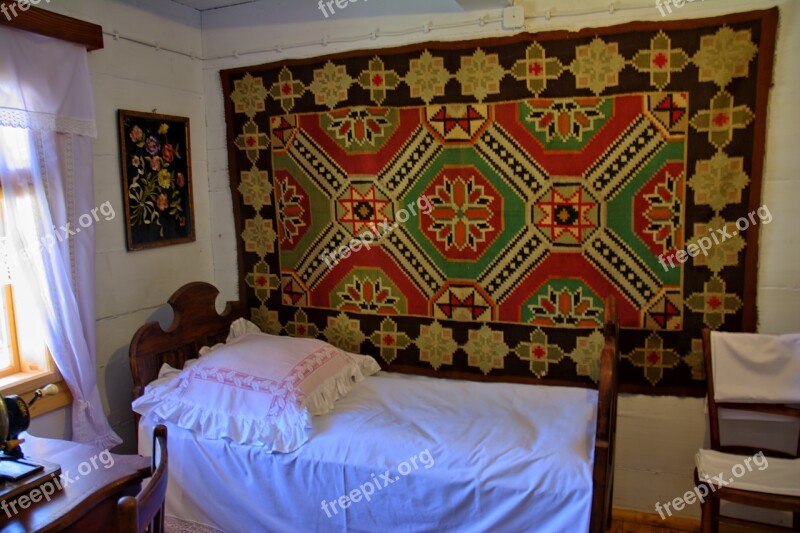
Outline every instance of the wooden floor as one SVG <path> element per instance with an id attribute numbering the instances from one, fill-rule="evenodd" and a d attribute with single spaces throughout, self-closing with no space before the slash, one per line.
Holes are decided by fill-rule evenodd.
<path id="1" fill-rule="evenodd" d="M 700 533 L 700 524 L 699 520 L 672 517 L 662 520 L 659 515 L 626 510 L 614 509 L 612 517 L 612 524 L 611 533 Z M 720 533 L 752 533 L 753 530 L 749 530 L 723 525 L 720 529 Z"/>
<path id="2" fill-rule="evenodd" d="M 625 510 L 614 509 L 612 517 L 612 522 L 611 533 L 699 533 L 700 529 L 700 521 L 691 519 L 670 517 L 662 521 L 659 515 Z"/>

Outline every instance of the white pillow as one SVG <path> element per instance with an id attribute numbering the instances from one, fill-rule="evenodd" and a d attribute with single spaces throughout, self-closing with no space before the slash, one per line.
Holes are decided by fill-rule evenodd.
<path id="1" fill-rule="evenodd" d="M 150 414 L 211 439 L 226 438 L 238 443 L 262 445 L 272 451 L 291 452 L 307 441 L 311 415 L 324 414 L 332 409 L 336 400 L 349 392 L 354 383 L 381 370 L 374 358 L 347 353 L 320 340 L 269 335 L 262 333 L 247 333 L 204 356 L 169 382 L 151 389 L 133 403 L 133 410 L 145 417 Z"/>
<path id="2" fill-rule="evenodd" d="M 199 357 L 203 357 L 230 342 L 234 339 L 249 333 L 257 333 L 261 332 L 260 328 L 254 323 L 243 318 L 239 318 L 232 323 L 227 337 L 225 343 L 219 343 L 213 346 L 205 346 L 201 347 L 198 353 Z"/>

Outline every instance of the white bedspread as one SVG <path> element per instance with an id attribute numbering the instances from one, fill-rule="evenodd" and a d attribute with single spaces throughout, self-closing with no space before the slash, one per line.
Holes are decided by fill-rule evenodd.
<path id="1" fill-rule="evenodd" d="M 291 454 L 269 454 L 258 448 L 202 439 L 174 426 L 169 426 L 169 483 L 166 514 L 233 533 L 319 531 L 386 532 L 393 531 L 512 531 L 577 532 L 588 530 L 592 489 L 592 468 L 597 392 L 579 388 L 479 383 L 380 373 L 361 382 L 329 415 L 314 417 L 314 429 L 309 442 Z M 140 426 L 140 452 L 149 456 L 153 421 L 144 418 Z M 360 491 L 351 502 L 341 498 L 355 490 Z M 366 501 L 369 483 L 374 491 Z"/>

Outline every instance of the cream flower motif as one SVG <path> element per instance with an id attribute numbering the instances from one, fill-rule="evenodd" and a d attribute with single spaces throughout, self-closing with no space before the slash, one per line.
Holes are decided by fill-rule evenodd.
<path id="1" fill-rule="evenodd" d="M 405 77 L 405 82 L 410 88 L 410 93 L 412 97 L 421 99 L 426 103 L 430 103 L 434 98 L 445 94 L 445 87 L 451 77 L 450 73 L 444 66 L 444 59 L 440 57 L 433 57 L 430 52 L 425 50 L 419 58 L 410 60 L 410 67 L 408 72 Z"/>
<path id="2" fill-rule="evenodd" d="M 454 351 L 459 347 L 453 337 L 453 330 L 449 328 L 445 328 L 437 321 L 428 326 L 424 325 L 420 326 L 420 336 L 416 339 L 415 344 L 419 347 L 420 353 L 420 361 L 424 361 L 429 362 L 434 369 L 438 369 L 442 364 L 452 364 Z"/>
<path id="3" fill-rule="evenodd" d="M 328 317 L 327 321 L 328 325 L 323 332 L 329 343 L 345 351 L 353 353 L 359 353 L 361 349 L 361 345 L 366 338 L 361 331 L 359 321 L 355 319 L 350 319 L 345 313 L 341 313 L 335 317 Z"/>
<path id="4" fill-rule="evenodd" d="M 468 354 L 468 364 L 479 368 L 484 374 L 488 374 L 493 368 L 500 369 L 504 368 L 504 363 L 505 357 L 509 352 L 509 348 L 505 342 L 502 331 L 494 331 L 485 324 L 478 330 L 471 330 L 468 334 L 468 341 L 464 347 L 464 351 Z"/>
<path id="5" fill-rule="evenodd" d="M 318 69 L 314 71 L 314 79 L 309 88 L 315 96 L 315 103 L 319 105 L 325 105 L 332 110 L 338 103 L 347 99 L 350 86 L 354 83 L 354 79 L 348 74 L 344 65 L 336 65 L 329 60 L 322 69 Z"/>
<path id="6" fill-rule="evenodd" d="M 619 74 L 625 66 L 625 60 L 618 52 L 618 43 L 605 43 L 601 38 L 595 38 L 589 45 L 577 46 L 576 51 L 576 57 L 570 67 L 576 79 L 576 88 L 588 88 L 596 94 L 602 93 L 606 88 L 618 85 L 619 81 Z"/>
<path id="7" fill-rule="evenodd" d="M 705 364 L 703 350 L 703 343 L 702 339 L 692 339 L 690 353 L 683 358 L 684 362 L 691 368 L 692 378 L 693 380 L 702 381 L 706 379 Z"/>
<path id="8" fill-rule="evenodd" d="M 251 308 L 251 321 L 259 327 L 262 331 L 274 335 L 280 334 L 283 329 L 279 320 L 278 311 L 270 310 L 263 304 L 258 308 Z"/>
<path id="9" fill-rule="evenodd" d="M 599 382 L 600 368 L 600 355 L 604 347 L 605 339 L 600 331 L 595 331 L 586 337 L 578 337 L 575 350 L 569 356 L 576 364 L 576 374 L 582 376 L 588 376 L 595 382 Z"/>
<path id="10" fill-rule="evenodd" d="M 248 73 L 242 79 L 234 81 L 234 90 L 231 95 L 231 99 L 234 103 L 235 112 L 239 113 L 243 113 L 251 119 L 258 113 L 265 110 L 265 103 L 267 95 L 267 91 L 263 84 L 263 79 L 254 77 Z"/>
<path id="11" fill-rule="evenodd" d="M 495 54 L 486 54 L 480 47 L 473 55 L 461 58 L 461 68 L 455 76 L 462 86 L 462 95 L 473 95 L 479 102 L 484 100 L 488 95 L 500 93 L 500 82 L 507 72 L 499 63 L 499 56 Z"/>
<path id="12" fill-rule="evenodd" d="M 710 248 L 705 245 L 706 253 L 701 253 L 692 259 L 696 266 L 707 266 L 713 273 L 718 273 L 728 266 L 733 266 L 739 264 L 739 254 L 747 246 L 740 234 L 735 221 L 725 221 L 721 216 L 715 216 L 710 222 L 694 224 L 694 235 L 686 244 L 687 250 L 692 245 L 700 247 L 699 243 L 700 239 L 708 239 L 705 243 L 712 241 Z"/>
<path id="13" fill-rule="evenodd" d="M 274 252 L 275 244 L 277 238 L 277 234 L 273 228 L 272 221 L 263 219 L 259 213 L 254 218 L 245 220 L 245 229 L 242 233 L 242 238 L 245 244 L 245 248 L 247 252 L 253 252 L 263 259 L 266 254 Z"/>
<path id="14" fill-rule="evenodd" d="M 715 211 L 719 211 L 729 204 L 738 204 L 741 200 L 742 193 L 750 180 L 743 168 L 743 158 L 731 158 L 722 152 L 718 152 L 709 160 L 702 160 L 697 162 L 694 176 L 689 181 L 690 187 L 695 191 L 695 203 L 710 205 Z"/>
<path id="15" fill-rule="evenodd" d="M 700 49 L 695 55 L 692 61 L 699 67 L 699 82 L 712 81 L 722 88 L 728 85 L 734 77 L 744 77 L 748 75 L 749 64 L 759 50 L 752 41 L 750 30 L 735 31 L 725 25 L 714 35 L 708 35 L 701 38 Z"/>
<path id="16" fill-rule="evenodd" d="M 238 189 L 241 194 L 245 204 L 253 206 L 256 211 L 260 211 L 263 206 L 271 205 L 273 188 L 267 171 L 260 171 L 255 167 L 250 171 L 241 172 L 241 177 Z"/>

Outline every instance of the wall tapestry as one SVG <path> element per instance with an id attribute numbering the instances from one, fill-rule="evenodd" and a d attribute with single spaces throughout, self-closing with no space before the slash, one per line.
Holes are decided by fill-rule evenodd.
<path id="1" fill-rule="evenodd" d="M 778 13 L 776 9 L 707 19 L 635 23 L 577 32 L 552 32 L 466 42 L 432 42 L 223 71 L 241 292 L 254 320 L 267 332 L 322 337 L 344 349 L 373 355 L 385 365 L 435 375 L 494 376 L 592 384 L 597 379 L 604 297 L 615 295 L 620 313 L 622 390 L 655 394 L 700 395 L 704 389 L 700 329 L 754 331 L 755 323 L 758 227 L 772 219 L 760 198 L 767 107 Z"/>

